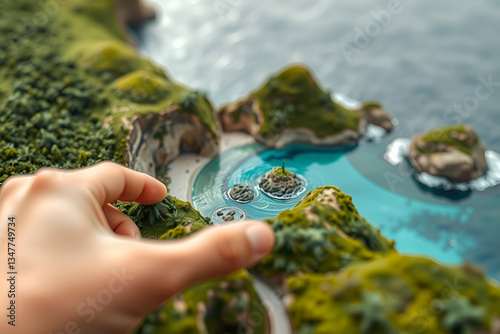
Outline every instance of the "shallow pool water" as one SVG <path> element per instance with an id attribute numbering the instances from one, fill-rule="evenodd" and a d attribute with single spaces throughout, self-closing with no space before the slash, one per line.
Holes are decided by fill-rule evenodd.
<path id="1" fill-rule="evenodd" d="M 292 145 L 280 150 L 268 150 L 257 144 L 248 145 L 227 151 L 206 165 L 195 180 L 192 196 L 194 206 L 206 216 L 213 216 L 214 212 L 229 206 L 237 207 L 245 213 L 246 218 L 263 219 L 272 217 L 284 210 L 293 208 L 302 197 L 286 200 L 272 199 L 261 192 L 258 187 L 258 178 L 273 167 L 280 166 L 284 160 L 288 169 L 307 178 L 307 191 L 326 185 L 334 185 L 353 197 L 353 201 L 361 215 L 381 230 L 386 237 L 395 240 L 398 251 L 431 256 L 446 263 L 457 263 L 467 260 L 472 260 L 484 266 L 493 277 L 500 273 L 500 259 L 496 251 L 496 240 L 487 236 L 491 233 L 499 233 L 498 218 L 492 217 L 488 211 L 481 212 L 482 206 L 492 198 L 498 200 L 498 194 L 490 192 L 488 198 L 476 192 L 460 195 L 453 199 L 453 193 L 441 193 L 428 189 L 423 189 L 419 183 L 403 171 L 395 168 L 391 171 L 381 157 L 384 143 L 379 144 L 368 144 L 351 149 L 325 148 L 297 145 Z M 246 205 L 232 200 L 227 194 L 229 188 L 235 184 L 244 184 L 250 186 L 255 192 L 255 199 Z M 364 173 L 363 168 L 359 169 L 359 162 L 364 158 L 364 167 L 369 167 L 370 173 Z M 367 152 L 379 152 L 374 159 Z"/>

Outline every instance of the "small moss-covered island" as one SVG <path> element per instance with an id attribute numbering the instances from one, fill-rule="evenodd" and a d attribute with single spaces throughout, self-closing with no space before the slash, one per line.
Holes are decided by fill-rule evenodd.
<path id="1" fill-rule="evenodd" d="M 487 162 L 485 156 L 486 147 L 481 143 L 477 134 L 469 125 L 457 124 L 433 129 L 424 134 L 420 134 L 413 137 L 409 149 L 409 159 L 414 168 L 419 172 L 425 172 L 431 175 L 444 177 L 453 182 L 466 182 L 475 179 L 484 175 L 488 168 Z"/>
<path id="2" fill-rule="evenodd" d="M 347 145 L 355 143 L 366 131 L 366 127 L 368 122 L 382 127 L 389 131 L 393 126 L 393 119 L 378 102 L 370 101 L 362 103 L 355 109 L 349 109 L 333 101 L 331 92 L 320 87 L 308 68 L 300 64 L 289 66 L 271 77 L 259 88 L 241 100 L 221 107 L 218 114 L 224 131 L 243 131 L 252 135 L 258 142 L 270 147 L 280 148 L 290 144 L 335 145 Z"/>
<path id="3" fill-rule="evenodd" d="M 296 197 L 302 193 L 305 189 L 305 185 L 303 180 L 301 180 L 297 174 L 285 169 L 285 165 L 284 161 L 282 167 L 275 167 L 273 168 L 262 176 L 259 181 L 259 187 L 265 194 L 273 198 L 280 199 L 288 199 Z"/>

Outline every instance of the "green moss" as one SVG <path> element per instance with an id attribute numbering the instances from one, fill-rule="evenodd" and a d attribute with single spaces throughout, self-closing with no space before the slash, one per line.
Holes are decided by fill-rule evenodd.
<path id="1" fill-rule="evenodd" d="M 162 201 L 153 205 L 146 205 L 133 202 L 118 202 L 114 205 L 132 219 L 140 229 L 142 237 L 147 238 L 153 237 L 155 238 L 172 239 L 172 235 L 179 235 L 182 230 L 180 226 L 193 226 L 197 231 L 203 226 L 208 226 L 211 219 L 204 217 L 187 202 L 181 201 L 171 195 L 167 195 Z M 174 234 L 168 234 L 172 229 Z"/>
<path id="2" fill-rule="evenodd" d="M 110 40 L 112 41 L 107 41 L 96 44 L 85 57 L 85 63 L 89 68 L 99 74 L 103 72 L 108 72 L 115 76 L 121 76 L 137 69 L 140 67 L 142 60 L 135 50 L 123 42 L 116 40 Z"/>
<path id="3" fill-rule="evenodd" d="M 205 94 L 198 91 L 185 91 L 180 95 L 178 104 L 180 105 L 181 111 L 186 113 L 193 114 L 197 115 L 200 119 L 202 123 L 206 125 L 215 140 L 218 138 L 218 126 L 215 117 L 214 109 L 211 103 Z"/>
<path id="4" fill-rule="evenodd" d="M 267 314 L 266 310 L 255 291 L 252 284 L 253 280 L 245 271 L 241 270 L 231 275 L 197 284 L 187 289 L 180 294 L 172 298 L 163 306 L 148 316 L 135 333 L 141 334 L 154 333 L 160 334 L 175 333 L 191 333 L 195 334 L 206 333 L 222 334 L 227 333 L 239 333 L 244 327 L 245 333 L 266 334 L 268 329 Z M 201 313 L 201 304 L 206 310 L 205 315 Z M 199 327 L 200 318 L 205 330 Z"/>
<path id="5" fill-rule="evenodd" d="M 435 334 L 456 333 L 465 333 L 489 329 L 493 319 L 500 317 L 500 290 L 483 276 L 473 275 L 459 268 L 441 266 L 428 259 L 391 254 L 369 262 L 354 264 L 339 273 L 329 276 L 314 274 L 287 277 L 286 286 L 294 298 L 289 310 L 293 326 L 297 330 L 309 324 L 314 324 L 314 333 L 371 333 L 375 334 L 398 333 L 431 333 Z"/>
<path id="6" fill-rule="evenodd" d="M 377 101 L 364 101 L 362 104 L 361 110 L 362 109 L 368 110 L 372 109 L 383 108 L 381 104 Z"/>
<path id="7" fill-rule="evenodd" d="M 276 236 L 276 242 L 274 250 L 252 268 L 268 276 L 273 276 L 285 273 L 308 272 L 326 273 L 336 271 L 353 262 L 373 260 L 383 254 L 394 252 L 394 243 L 387 240 L 358 213 L 353 204 L 350 196 L 343 193 L 337 187 L 325 186 L 309 192 L 293 209 L 284 211 L 274 218 L 265 221 L 272 226 Z M 328 197 L 322 197 L 324 190 L 335 192 L 335 200 L 338 206 L 338 211 Z"/>
<path id="8" fill-rule="evenodd" d="M 31 17 L 40 10 L 39 4 L 28 0 L 11 1 L 0 0 L 0 63 L 0 92 L 0 165 L 4 171 L 0 176 L 1 185 L 8 176 L 33 172 L 42 167 L 77 168 L 91 165 L 104 160 L 110 160 L 124 164 L 128 129 L 124 127 L 122 120 L 141 114 L 156 113 L 181 102 L 183 94 L 191 90 L 170 80 L 162 70 L 137 54 L 125 44 L 126 38 L 115 18 L 115 0 L 96 1 L 76 0 L 60 5 L 58 12 L 47 24 L 40 27 L 23 22 L 19 17 Z M 213 109 L 207 98 L 201 95 L 195 108 L 185 112 L 197 115 L 216 140 L 219 129 L 213 115 Z M 135 82 L 122 80 L 120 87 L 125 95 L 116 95 L 114 85 L 108 84 L 117 76 L 132 71 L 139 71 L 155 85 L 139 85 Z M 104 128 L 103 121 L 106 116 L 112 116 L 107 121 L 108 127 Z M 53 144 L 58 147 L 52 153 Z M 166 86 L 169 90 L 164 94 Z"/>
<path id="9" fill-rule="evenodd" d="M 114 88 L 118 96 L 131 99 L 136 102 L 155 102 L 168 92 L 168 88 L 166 80 L 150 72 L 143 70 L 138 71 L 134 71 L 119 78 L 114 82 Z"/>
<path id="10" fill-rule="evenodd" d="M 422 138 L 426 143 L 435 144 L 443 143 L 456 148 L 461 151 L 467 154 L 472 154 L 472 146 L 478 143 L 479 139 L 475 131 L 466 126 L 462 124 L 457 124 L 444 127 L 432 129 L 423 135 Z M 424 153 L 432 153 L 437 152 L 437 150 L 430 148 L 418 147 L 419 150 Z M 464 140 L 460 140 L 451 134 L 464 134 Z M 473 138 L 469 138 L 470 135 Z"/>
<path id="11" fill-rule="evenodd" d="M 256 98 L 263 113 L 264 121 L 260 131 L 262 136 L 270 136 L 280 132 L 287 128 L 305 127 L 311 129 L 320 138 L 336 134 L 346 129 L 358 131 L 359 116 L 355 111 L 346 109 L 332 101 L 329 92 L 321 89 L 307 68 L 300 66 L 290 66 L 272 77 L 260 88 L 251 94 L 249 98 Z"/>
<path id="12" fill-rule="evenodd" d="M 280 168 L 273 168 L 271 172 L 272 172 L 272 175 L 281 178 L 289 178 L 292 174 L 291 172 L 285 169 L 285 165 L 283 161 L 283 166 Z"/>

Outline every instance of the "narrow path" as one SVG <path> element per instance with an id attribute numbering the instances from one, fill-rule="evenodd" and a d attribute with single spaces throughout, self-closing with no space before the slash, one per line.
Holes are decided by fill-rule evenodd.
<path id="1" fill-rule="evenodd" d="M 254 282 L 254 287 L 262 302 L 265 306 L 268 312 L 270 323 L 270 334 L 292 334 L 293 332 L 289 317 L 285 307 L 281 300 L 275 292 L 266 284 L 254 276 L 252 275 Z"/>

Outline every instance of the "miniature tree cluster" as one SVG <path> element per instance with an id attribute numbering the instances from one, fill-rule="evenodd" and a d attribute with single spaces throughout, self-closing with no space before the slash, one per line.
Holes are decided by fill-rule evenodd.
<path id="1" fill-rule="evenodd" d="M 181 201 L 168 194 L 162 201 L 152 205 L 148 205 L 131 202 L 118 202 L 114 205 L 132 219 L 140 229 L 143 237 L 158 239 L 171 230 L 179 226 L 185 226 L 196 223 L 202 226 L 206 226 L 210 223 L 210 219 L 203 216 L 188 203 Z M 166 239 L 170 237 L 165 236 Z"/>

